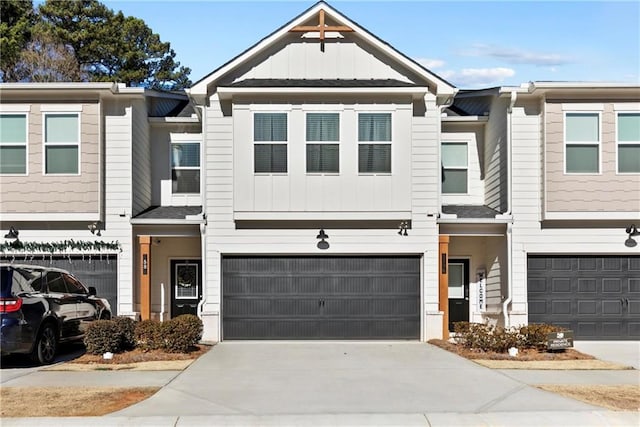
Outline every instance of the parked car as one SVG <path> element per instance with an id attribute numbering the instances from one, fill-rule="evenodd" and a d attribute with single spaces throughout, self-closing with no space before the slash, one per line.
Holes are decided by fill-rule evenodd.
<path id="1" fill-rule="evenodd" d="M 111 309 L 108 300 L 96 296 L 96 288 L 86 287 L 68 271 L 62 269 L 28 265 L 0 264 L 0 351 L 2 355 L 15 353 L 28 354 L 39 364 L 48 364 L 54 360 L 59 343 L 82 339 L 88 325 L 96 319 L 111 319 Z"/>

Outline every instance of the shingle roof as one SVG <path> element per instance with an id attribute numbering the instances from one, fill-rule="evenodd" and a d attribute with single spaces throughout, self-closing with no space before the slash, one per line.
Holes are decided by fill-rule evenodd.
<path id="1" fill-rule="evenodd" d="M 501 213 L 497 211 L 484 205 L 443 205 L 442 208 L 443 213 L 448 214 L 456 214 L 458 218 L 492 218 Z"/>
<path id="2" fill-rule="evenodd" d="M 360 87 L 417 87 L 416 84 L 393 79 L 246 79 L 237 82 L 225 85 L 225 87 L 248 88 L 277 87 L 343 87 L 347 88 Z"/>
<path id="3" fill-rule="evenodd" d="M 186 216 L 199 214 L 202 210 L 202 206 L 152 206 L 134 217 L 137 219 L 186 219 Z"/>

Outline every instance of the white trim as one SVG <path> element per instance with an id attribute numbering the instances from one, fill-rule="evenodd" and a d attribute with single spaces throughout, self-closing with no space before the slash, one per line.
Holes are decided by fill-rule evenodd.
<path id="1" fill-rule="evenodd" d="M 640 145 L 640 140 L 636 141 L 619 141 L 619 122 L 618 122 L 620 114 L 627 114 L 640 115 L 640 110 L 636 111 L 630 111 L 616 110 L 615 115 L 615 169 L 616 175 L 627 176 L 632 176 L 640 174 L 640 171 L 634 172 L 620 172 L 618 163 L 619 159 L 618 150 L 620 145 Z"/>
<path id="2" fill-rule="evenodd" d="M 79 113 L 82 112 L 83 106 L 82 104 L 44 104 L 40 106 L 40 111 L 44 113 L 53 112 L 75 112 Z"/>
<path id="3" fill-rule="evenodd" d="M 7 103 L 5 104 L 0 104 L 0 113 L 29 113 L 31 110 L 31 104 L 15 104 Z"/>
<path id="4" fill-rule="evenodd" d="M 604 103 L 562 103 L 562 111 L 567 112 L 596 112 L 600 111 L 601 113 L 604 109 Z"/>
<path id="5" fill-rule="evenodd" d="M 82 112 L 72 112 L 58 111 L 50 112 L 42 111 L 42 176 L 81 176 L 82 172 L 81 168 L 82 162 L 82 145 L 81 141 L 82 129 Z M 54 116 L 56 115 L 76 115 L 78 123 L 77 142 L 46 142 L 46 116 Z M 46 168 L 47 152 L 46 147 L 51 146 L 68 147 L 76 145 L 78 152 L 78 163 L 77 167 L 78 171 L 77 173 L 47 173 Z"/>
<path id="6" fill-rule="evenodd" d="M 199 259 L 200 265 L 189 261 L 194 261 L 197 259 L 191 258 L 169 258 L 169 266 L 171 266 L 172 261 L 177 261 L 174 265 L 175 271 L 170 273 L 175 273 L 175 275 L 170 275 L 170 282 L 171 278 L 175 278 L 176 283 L 171 283 L 172 295 L 170 295 L 171 299 L 175 301 L 180 300 L 199 300 L 199 291 L 202 284 L 202 278 L 201 271 L 202 261 L 203 260 Z M 181 265 L 194 265 L 196 268 L 196 293 L 195 297 L 179 297 L 177 292 L 178 288 L 177 268 Z M 171 307 L 170 306 L 169 313 L 171 316 Z M 164 306 L 163 309 L 164 312 Z"/>
<path id="7" fill-rule="evenodd" d="M 0 110 L 0 115 L 6 115 L 25 116 L 25 142 L 0 142 L 0 146 L 5 147 L 25 147 L 25 173 L 0 173 L 0 176 L 4 177 L 8 177 L 19 176 L 21 177 L 29 175 L 29 139 L 30 134 L 29 129 L 30 105 L 27 105 L 28 109 L 24 110 L 24 109 L 9 110 L 5 111 Z"/>
<path id="8" fill-rule="evenodd" d="M 98 212 L 84 212 L 82 213 L 75 212 L 71 213 L 2 213 L 1 221 L 6 221 L 97 221 L 101 220 L 100 213 Z"/>
<path id="9" fill-rule="evenodd" d="M 600 211 L 594 212 L 574 211 L 572 212 L 546 212 L 544 219 L 547 220 L 621 220 L 637 220 L 638 215 L 638 211 L 630 211 L 626 212 L 622 211 Z"/>
<path id="10" fill-rule="evenodd" d="M 602 175 L 602 132 L 603 134 L 602 125 L 602 112 L 593 110 L 579 110 L 575 111 L 563 111 L 563 171 L 564 175 L 578 176 L 582 175 L 586 176 L 591 175 Z M 567 126 L 567 115 L 571 114 L 590 114 L 597 115 L 598 121 L 598 141 L 567 141 L 567 134 L 566 130 Z M 567 172 L 567 145 L 583 145 L 598 146 L 598 170 L 595 172 Z"/>
<path id="11" fill-rule="evenodd" d="M 613 107 L 614 111 L 619 112 L 617 111 L 624 112 L 640 112 L 640 102 L 623 102 L 625 103 L 619 102 L 621 103 L 613 103 Z"/>
<path id="12" fill-rule="evenodd" d="M 133 218 L 129 221 L 131 225 L 192 225 L 205 224 L 207 220 L 203 219 L 192 220 L 186 219 L 161 219 Z M 193 236 L 200 235 L 198 234 L 194 234 Z M 171 237 L 176 237 L 172 235 Z"/>
<path id="13" fill-rule="evenodd" d="M 443 170 L 466 170 L 467 173 L 466 186 L 467 191 L 464 193 L 445 193 L 442 188 L 442 179 L 440 179 L 440 191 L 443 196 L 467 196 L 471 194 L 469 191 L 470 189 L 470 184 L 469 161 L 471 155 L 470 151 L 471 139 L 460 138 L 459 135 L 448 135 L 442 132 L 441 137 L 440 146 L 441 144 L 440 153 L 442 158 L 442 145 L 445 144 L 465 144 L 467 148 L 467 162 L 466 167 L 444 167 L 441 157 L 440 160 L 440 164 Z"/>
<path id="14" fill-rule="evenodd" d="M 412 217 L 411 211 L 344 211 L 340 212 L 330 211 L 285 212 L 281 211 L 234 211 L 234 220 L 364 220 L 405 220 Z"/>
<path id="15" fill-rule="evenodd" d="M 222 100 L 232 99 L 234 95 L 280 95 L 303 94 L 338 94 L 345 95 L 352 94 L 356 95 L 369 94 L 392 95 L 411 95 L 414 99 L 419 99 L 425 96 L 428 92 L 428 88 L 420 86 L 408 86 L 406 87 L 309 87 L 244 87 L 240 88 L 236 87 L 218 87 L 216 90 Z"/>
<path id="16" fill-rule="evenodd" d="M 489 116 L 480 116 L 474 115 L 476 116 L 451 116 L 441 117 L 441 121 L 444 122 L 465 123 L 469 123 L 473 124 L 480 123 L 484 123 L 489 121 Z"/>

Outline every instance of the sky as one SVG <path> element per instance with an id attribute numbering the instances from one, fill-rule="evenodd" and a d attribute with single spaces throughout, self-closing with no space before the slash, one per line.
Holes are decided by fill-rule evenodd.
<path id="1" fill-rule="evenodd" d="M 640 83 L 640 1 L 472 1 L 333 1 L 327 2 L 348 18 L 459 88 L 467 89 L 521 84 L 531 81 L 599 81 Z M 315 1 L 275 1 L 157 0 L 102 0 L 108 7 L 142 19 L 164 41 L 170 42 L 180 63 L 191 68 L 191 79 L 195 82 L 271 33 L 313 5 Z"/>

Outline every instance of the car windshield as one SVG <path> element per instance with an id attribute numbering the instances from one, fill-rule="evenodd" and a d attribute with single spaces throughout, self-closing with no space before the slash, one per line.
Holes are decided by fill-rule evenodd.
<path id="1" fill-rule="evenodd" d="M 2 266 L 0 269 L 0 294 L 5 297 L 18 293 L 40 291 L 42 276 L 42 271 L 38 269 L 25 267 L 16 267 Z"/>

